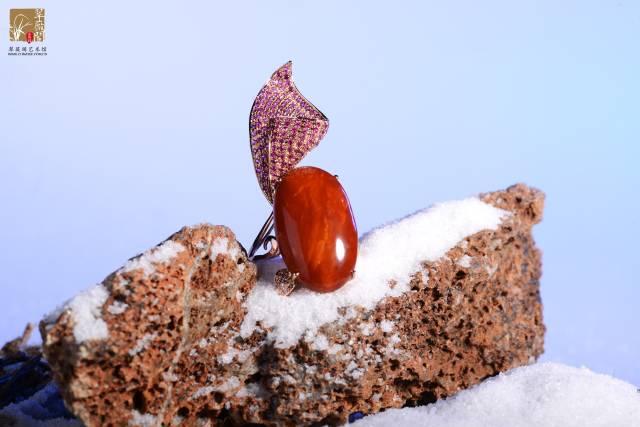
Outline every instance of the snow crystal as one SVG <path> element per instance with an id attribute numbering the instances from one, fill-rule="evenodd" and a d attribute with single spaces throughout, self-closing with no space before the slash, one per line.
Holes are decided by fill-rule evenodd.
<path id="1" fill-rule="evenodd" d="M 223 392 L 227 392 L 233 389 L 240 387 L 240 382 L 238 378 L 234 376 L 232 376 L 220 386 L 215 389 L 218 391 Z"/>
<path id="2" fill-rule="evenodd" d="M 128 304 L 125 303 L 120 301 L 114 301 L 112 304 L 107 307 L 107 311 L 112 314 L 115 315 L 121 314 L 128 308 Z"/>
<path id="3" fill-rule="evenodd" d="M 129 355 L 134 356 L 147 348 L 153 339 L 155 339 L 158 333 L 147 333 L 138 340 L 133 348 L 128 351 Z"/>
<path id="4" fill-rule="evenodd" d="M 268 332 L 268 339 L 272 340 L 276 348 L 289 348 L 307 331 L 316 332 L 320 326 L 341 318 L 337 309 L 356 305 L 372 310 L 381 299 L 390 296 L 399 296 L 409 290 L 410 275 L 422 270 L 421 261 L 436 261 L 465 237 L 486 229 L 496 229 L 508 212 L 494 207 L 476 198 L 439 204 L 369 232 L 360 239 L 355 278 L 333 293 L 318 293 L 305 289 L 298 290 L 288 296 L 279 295 L 273 284 L 274 272 L 285 267 L 280 257 L 258 263 L 260 275 L 258 282 L 245 301 L 247 312 L 241 327 L 241 335 L 248 338 L 253 332 L 258 322 L 272 330 Z M 390 280 L 396 283 L 394 287 L 390 287 Z"/>
<path id="5" fill-rule="evenodd" d="M 184 246 L 178 242 L 168 240 L 156 247 L 149 250 L 140 256 L 128 261 L 122 269 L 123 272 L 128 272 L 136 270 L 143 270 L 145 276 L 148 276 L 155 272 L 155 264 L 161 264 L 169 262 L 181 252 L 185 250 Z"/>
<path id="6" fill-rule="evenodd" d="M 334 355 L 343 350 L 343 346 L 340 344 L 333 344 L 327 350 L 329 354 Z"/>
<path id="7" fill-rule="evenodd" d="M 216 390 L 216 388 L 212 386 L 206 386 L 200 388 L 192 395 L 192 399 L 196 399 L 207 395 L 210 394 Z"/>
<path id="8" fill-rule="evenodd" d="M 374 325 L 371 323 L 364 323 L 360 325 L 360 329 L 363 336 L 369 336 L 373 334 L 374 330 Z"/>
<path id="9" fill-rule="evenodd" d="M 47 330 L 53 326 L 63 312 L 69 311 L 74 327 L 73 331 L 75 340 L 79 343 L 90 340 L 99 340 L 108 338 L 108 328 L 101 316 L 101 311 L 104 304 L 108 298 L 108 292 L 100 283 L 82 292 L 44 316 L 42 320 Z"/>
<path id="10" fill-rule="evenodd" d="M 240 398 L 253 397 L 266 397 L 268 394 L 266 390 L 258 383 L 250 383 L 245 386 L 246 387 L 242 387 L 236 392 L 235 396 Z"/>
<path id="11" fill-rule="evenodd" d="M 228 364 L 232 362 L 235 357 L 240 363 L 244 363 L 252 354 L 252 350 L 239 350 L 228 343 L 228 349 L 226 353 L 217 356 L 218 362 L 222 364 Z"/>
<path id="12" fill-rule="evenodd" d="M 465 255 L 462 256 L 457 262 L 458 265 L 464 268 L 470 268 L 472 259 L 471 257 L 465 254 Z"/>
<path id="13" fill-rule="evenodd" d="M 148 427 L 152 427 L 157 425 L 157 417 L 151 414 L 146 413 L 142 414 L 136 410 L 132 410 L 132 418 L 129 422 L 130 427 L 131 426 Z"/>
<path id="14" fill-rule="evenodd" d="M 555 363 L 543 363 L 515 369 L 509 372 L 487 380 L 473 388 L 463 391 L 452 397 L 423 407 L 398 409 L 389 409 L 383 413 L 369 416 L 355 423 L 356 427 L 398 426 L 459 427 L 491 426 L 500 427 L 526 427 L 549 426 L 578 427 L 640 426 L 640 394 L 635 386 L 609 376 L 595 373 L 585 368 L 577 368 Z"/>
<path id="15" fill-rule="evenodd" d="M 219 238 L 214 241 L 211 246 L 211 259 L 214 261 L 219 254 L 225 254 L 229 256 L 234 260 L 239 257 L 240 253 L 239 248 L 237 244 L 232 244 L 232 248 L 229 248 L 229 239 L 225 237 L 223 238 Z"/>
<path id="16" fill-rule="evenodd" d="M 364 369 L 360 368 L 354 361 L 351 361 L 347 366 L 345 370 L 346 374 L 351 376 L 351 377 L 355 379 L 359 379 L 364 373 Z"/>
<path id="17" fill-rule="evenodd" d="M 76 342 L 80 343 L 89 340 L 99 340 L 108 338 L 108 330 L 107 325 L 101 317 L 101 310 L 108 297 L 108 291 L 101 285 L 97 285 L 79 294 L 68 302 L 67 308 L 70 312 L 74 327 L 73 331 Z"/>
<path id="18" fill-rule="evenodd" d="M 222 254 L 227 254 L 228 252 L 228 238 L 220 238 L 215 240 L 212 244 L 210 249 L 211 253 L 211 259 L 214 260 L 216 259 L 217 255 Z"/>
<path id="19" fill-rule="evenodd" d="M 192 396 L 192 399 L 196 399 L 200 397 L 205 396 L 212 393 L 212 392 L 217 391 L 225 393 L 240 387 L 240 380 L 236 376 L 232 376 L 219 386 L 207 386 L 199 388 Z"/>
<path id="20" fill-rule="evenodd" d="M 163 372 L 162 375 L 163 380 L 167 381 L 168 382 L 175 382 L 179 380 L 179 377 L 173 372 Z"/>
<path id="21" fill-rule="evenodd" d="M 395 348 L 395 345 L 402 341 L 401 340 L 398 334 L 394 334 L 390 337 L 389 338 L 389 342 L 385 348 L 385 354 L 390 355 L 396 355 L 400 353 L 400 351 L 399 350 Z"/>
<path id="22" fill-rule="evenodd" d="M 320 334 L 314 335 L 308 332 L 305 337 L 305 340 L 310 343 L 310 347 L 314 350 L 319 351 L 323 351 L 329 349 L 329 343 L 327 338 L 324 334 Z"/>
<path id="23" fill-rule="evenodd" d="M 394 327 L 395 323 L 391 321 L 387 320 L 382 320 L 380 323 L 380 328 L 383 332 L 388 333 L 392 331 Z"/>

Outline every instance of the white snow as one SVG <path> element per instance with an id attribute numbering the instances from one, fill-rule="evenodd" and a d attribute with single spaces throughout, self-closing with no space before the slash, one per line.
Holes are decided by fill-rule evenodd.
<path id="1" fill-rule="evenodd" d="M 345 370 L 345 374 L 349 375 L 355 379 L 359 379 L 364 373 L 364 369 L 359 367 L 354 361 L 350 361 Z"/>
<path id="2" fill-rule="evenodd" d="M 225 237 L 219 238 L 212 242 L 210 250 L 211 254 L 211 259 L 215 260 L 218 254 L 226 254 L 234 258 L 239 255 L 239 251 L 237 247 L 233 247 L 232 249 L 229 249 L 229 239 Z"/>
<path id="3" fill-rule="evenodd" d="M 465 268 L 469 268 L 471 265 L 472 258 L 469 256 L 465 254 L 458 260 L 457 264 L 462 267 Z"/>
<path id="4" fill-rule="evenodd" d="M 162 374 L 162 378 L 166 381 L 171 382 L 175 382 L 179 380 L 179 377 L 173 372 L 163 372 Z"/>
<path id="5" fill-rule="evenodd" d="M 112 304 L 107 307 L 107 311 L 113 315 L 117 315 L 121 314 L 128 308 L 128 304 L 125 303 L 120 301 L 114 301 Z"/>
<path id="6" fill-rule="evenodd" d="M 99 340 L 108 338 L 108 328 L 101 316 L 101 310 L 108 297 L 108 292 L 100 283 L 82 292 L 44 316 L 42 320 L 46 329 L 50 329 L 64 311 L 69 311 L 74 325 L 73 331 L 75 340 L 79 343 L 90 340 Z"/>
<path id="7" fill-rule="evenodd" d="M 236 392 L 235 396 L 242 398 L 251 396 L 258 397 L 266 397 L 268 394 L 266 390 L 258 383 L 250 383 L 245 386 L 246 387 L 242 387 Z"/>
<path id="8" fill-rule="evenodd" d="M 192 395 L 192 399 L 196 399 L 212 393 L 212 392 L 216 391 L 216 388 L 212 386 L 206 386 L 200 388 Z"/>
<path id="9" fill-rule="evenodd" d="M 239 379 L 235 376 L 231 376 L 233 377 L 228 378 L 225 382 L 218 386 L 206 386 L 202 387 L 195 391 L 191 398 L 192 399 L 196 399 L 210 394 L 215 391 L 219 391 L 224 393 L 240 388 L 241 384 Z"/>
<path id="10" fill-rule="evenodd" d="M 79 343 L 90 340 L 99 340 L 108 338 L 109 335 L 107 325 L 101 317 L 101 310 L 108 297 L 108 291 L 101 285 L 94 285 L 96 286 L 82 292 L 69 301 L 66 308 L 70 310 L 70 314 L 73 321 L 73 331 L 75 340 Z"/>
<path id="11" fill-rule="evenodd" d="M 382 320 L 380 323 L 380 328 L 383 332 L 388 333 L 392 331 L 395 325 L 395 323 L 391 321 L 387 320 Z"/>
<path id="12" fill-rule="evenodd" d="M 148 276 L 155 272 L 155 264 L 163 264 L 167 263 L 177 256 L 181 252 L 185 250 L 184 246 L 178 242 L 167 240 L 161 244 L 147 251 L 140 256 L 127 262 L 122 269 L 123 272 L 128 272 L 136 270 L 143 270 L 145 276 Z"/>
<path id="13" fill-rule="evenodd" d="M 140 338 L 136 343 L 133 348 L 129 350 L 128 355 L 134 356 L 143 351 L 147 349 L 152 340 L 157 337 L 157 333 L 147 333 Z"/>
<path id="14" fill-rule="evenodd" d="M 244 363 L 253 353 L 252 349 L 240 350 L 236 348 L 230 343 L 228 343 L 228 349 L 226 353 L 217 356 L 218 362 L 222 364 L 228 364 L 232 362 L 236 358 L 240 363 Z"/>
<path id="15" fill-rule="evenodd" d="M 287 348 L 295 344 L 307 330 L 315 334 L 321 325 L 337 320 L 340 316 L 337 310 L 342 307 L 358 306 L 372 310 L 378 302 L 388 296 L 398 296 L 408 291 L 410 275 L 422 270 L 420 262 L 437 260 L 464 238 L 482 230 L 495 229 L 509 212 L 494 207 L 476 198 L 469 198 L 464 200 L 442 203 L 371 231 L 360 239 L 355 277 L 336 292 L 321 294 L 304 289 L 298 290 L 288 296 L 280 296 L 272 283 L 276 271 L 285 266 L 279 257 L 259 264 L 260 279 L 245 301 L 247 312 L 241 327 L 241 336 L 246 337 L 251 336 L 258 322 L 273 329 L 268 332 L 268 339 L 273 341 L 276 348 Z M 389 281 L 396 281 L 392 288 Z"/>
<path id="16" fill-rule="evenodd" d="M 329 347 L 329 343 L 326 335 L 319 333 L 315 335 L 308 332 L 305 336 L 305 340 L 310 343 L 310 347 L 314 350 L 321 351 L 326 351 Z"/>
<path id="17" fill-rule="evenodd" d="M 398 409 L 390 409 L 382 413 L 366 417 L 355 423 L 355 427 L 409 426 L 440 427 L 597 427 L 640 427 L 640 392 L 633 385 L 609 376 L 595 373 L 585 368 L 577 368 L 555 363 L 542 363 L 519 368 L 487 380 L 472 388 L 461 392 L 450 398 L 422 407 Z"/>
<path id="18" fill-rule="evenodd" d="M 359 327 L 363 336 L 371 336 L 374 332 L 374 327 L 373 323 L 368 322 L 370 323 L 363 323 L 359 325 Z"/>
<path id="19" fill-rule="evenodd" d="M 151 414 L 142 414 L 136 410 L 132 410 L 132 418 L 129 422 L 130 427 L 131 426 L 148 427 L 152 427 L 157 425 L 157 417 Z"/>
<path id="20" fill-rule="evenodd" d="M 101 283 L 91 288 L 82 292 L 44 317 L 43 322 L 49 327 L 54 324 L 62 313 L 68 310 L 73 321 L 74 328 L 73 332 L 76 342 L 80 343 L 91 340 L 100 340 L 108 338 L 109 334 L 107 325 L 102 318 L 102 309 L 109 295 L 107 290 Z M 147 275 L 152 274 L 155 270 L 155 264 L 168 262 L 180 252 L 186 249 L 179 242 L 167 241 L 146 252 L 138 258 L 128 261 L 121 271 L 127 272 L 140 269 Z M 106 308 L 108 312 L 115 315 L 123 313 L 128 306 L 124 303 L 116 301 Z"/>
<path id="21" fill-rule="evenodd" d="M 239 380 L 236 376 L 233 376 L 229 378 L 215 390 L 222 392 L 226 392 L 239 388 L 241 384 Z"/>

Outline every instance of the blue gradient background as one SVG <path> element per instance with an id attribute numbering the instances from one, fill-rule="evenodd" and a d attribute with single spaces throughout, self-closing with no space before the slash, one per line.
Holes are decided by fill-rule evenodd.
<path id="1" fill-rule="evenodd" d="M 360 232 L 438 201 L 455 199 L 524 181 L 547 192 L 546 216 L 534 233 L 544 253 L 543 300 L 547 331 L 544 359 L 586 366 L 640 385 L 640 307 L 638 197 L 640 147 L 640 3 L 632 1 L 492 2 L 459 1 L 414 3 L 280 2 L 199 2 L 63 2 L 11 0 L 0 11 L 0 34 L 8 34 L 8 8 L 46 7 L 48 57 L 9 57 L 7 36 L 1 37 L 0 168 L 0 342 L 9 339 L 63 300 L 104 277 L 129 257 L 157 243 L 184 225 L 206 221 L 229 225 L 248 246 L 270 209 L 255 181 L 248 145 L 248 114 L 253 98 L 274 69 L 292 58 L 295 79 L 301 91 L 331 119 L 331 127 L 323 143 L 304 161 L 338 174 L 351 199 Z"/>

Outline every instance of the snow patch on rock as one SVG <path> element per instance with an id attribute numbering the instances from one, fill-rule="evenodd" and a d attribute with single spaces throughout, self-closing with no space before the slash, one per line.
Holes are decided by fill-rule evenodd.
<path id="1" fill-rule="evenodd" d="M 216 239 L 212 244 L 210 249 L 211 255 L 211 259 L 214 261 L 219 254 L 227 255 L 235 261 L 240 255 L 240 251 L 239 246 L 234 242 L 229 248 L 229 239 L 225 237 Z"/>
<path id="2" fill-rule="evenodd" d="M 130 272 L 136 270 L 142 270 L 147 277 L 156 271 L 155 264 L 165 264 L 172 260 L 181 252 L 185 250 L 184 246 L 178 242 L 167 240 L 161 244 L 147 251 L 138 257 L 130 260 L 126 263 L 122 269 L 123 272 Z"/>
<path id="3" fill-rule="evenodd" d="M 70 314 L 73 321 L 73 331 L 75 340 L 79 343 L 91 340 L 100 340 L 108 338 L 108 328 L 106 323 L 102 318 L 102 308 L 108 297 L 108 293 L 104 286 L 100 285 L 95 286 L 82 292 L 69 301 L 67 307 L 70 311 Z"/>
<path id="4" fill-rule="evenodd" d="M 122 314 L 128 307 L 128 304 L 125 303 L 120 301 L 114 301 L 112 304 L 107 307 L 107 311 L 111 314 L 116 315 Z"/>
<path id="5" fill-rule="evenodd" d="M 388 320 L 382 320 L 380 323 L 380 328 L 384 333 L 388 333 L 392 331 L 396 323 Z"/>
<path id="6" fill-rule="evenodd" d="M 474 197 L 463 200 L 439 204 L 373 230 L 360 238 L 355 277 L 335 292 L 323 294 L 304 289 L 297 290 L 289 296 L 278 295 L 272 281 L 276 271 L 285 267 L 280 257 L 258 263 L 259 281 L 245 301 L 247 313 L 241 326 L 241 335 L 246 338 L 253 333 L 258 323 L 269 328 L 268 337 L 277 348 L 290 348 L 309 330 L 314 335 L 320 326 L 339 319 L 339 307 L 359 306 L 371 310 L 385 297 L 399 296 L 408 291 L 411 275 L 422 270 L 421 262 L 437 260 L 464 238 L 483 230 L 495 230 L 509 212 L 496 208 Z"/>
<path id="7" fill-rule="evenodd" d="M 232 362 L 236 358 L 240 363 L 244 363 L 253 353 L 252 349 L 239 350 L 233 346 L 232 342 L 227 342 L 227 351 L 223 354 L 217 356 L 218 362 L 222 364 L 228 364 Z"/>
<path id="8" fill-rule="evenodd" d="M 457 261 L 457 265 L 458 265 L 464 268 L 470 268 L 472 259 L 471 257 L 465 254 Z"/>
<path id="9" fill-rule="evenodd" d="M 157 425 L 157 417 L 151 414 L 146 413 L 142 414 L 136 410 L 132 410 L 132 417 L 129 423 L 130 426 L 147 427 L 153 427 Z"/>
<path id="10" fill-rule="evenodd" d="M 318 351 L 326 351 L 329 347 L 329 342 L 326 335 L 320 333 L 315 335 L 308 332 L 305 336 L 305 340 L 310 344 L 311 349 Z"/>
<path id="11" fill-rule="evenodd" d="M 73 331 L 76 342 L 80 343 L 91 340 L 100 340 L 107 339 L 109 335 L 107 325 L 102 316 L 102 309 L 109 296 L 109 292 L 101 283 L 80 293 L 73 298 L 44 317 L 43 321 L 47 329 L 55 323 L 63 312 L 69 311 L 74 326 Z M 161 263 L 167 263 L 173 259 L 186 248 L 180 243 L 168 240 L 138 257 L 128 261 L 120 271 L 125 272 L 136 270 L 142 270 L 146 277 L 155 271 L 155 265 Z M 126 303 L 115 301 L 106 308 L 107 312 L 114 315 L 122 314 L 128 307 Z M 128 282 L 121 278 L 120 286 L 128 286 Z"/>
<path id="12" fill-rule="evenodd" d="M 80 343 L 91 340 L 100 340 L 108 338 L 108 329 L 107 325 L 102 318 L 102 308 L 108 298 L 108 292 L 103 285 L 98 284 L 78 294 L 43 317 L 42 321 L 45 325 L 45 329 L 48 330 L 53 326 L 64 312 L 69 312 L 73 323 L 73 331 L 76 342 Z"/>
<path id="13" fill-rule="evenodd" d="M 204 396 L 208 395 L 212 393 L 216 390 L 216 388 L 212 386 L 207 386 L 199 388 L 192 396 L 192 399 L 197 399 Z"/>
<path id="14" fill-rule="evenodd" d="M 150 343 L 157 337 L 157 333 L 147 333 L 140 338 L 136 343 L 133 348 L 129 350 L 128 355 L 134 356 L 148 348 Z"/>

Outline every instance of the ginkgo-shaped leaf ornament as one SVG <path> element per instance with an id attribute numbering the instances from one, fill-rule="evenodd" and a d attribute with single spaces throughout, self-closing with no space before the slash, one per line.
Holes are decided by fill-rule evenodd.
<path id="1" fill-rule="evenodd" d="M 310 150 L 317 146 L 327 132 L 329 125 L 327 117 L 305 98 L 296 87 L 292 79 L 292 62 L 287 62 L 275 72 L 258 94 L 251 109 L 250 118 L 250 143 L 256 175 L 260 186 L 267 200 L 272 203 L 276 186 L 285 174 L 296 166 Z"/>

